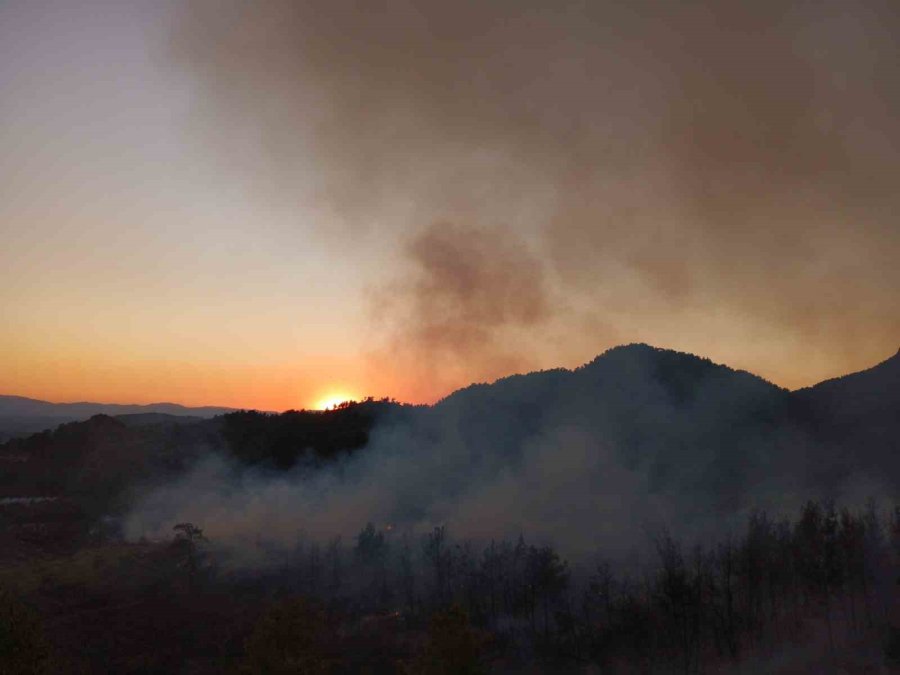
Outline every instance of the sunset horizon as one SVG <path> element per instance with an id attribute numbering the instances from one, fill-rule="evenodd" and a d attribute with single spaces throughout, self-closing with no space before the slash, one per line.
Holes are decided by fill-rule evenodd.
<path id="1" fill-rule="evenodd" d="M 842 14 L 831 9 L 723 6 L 644 14 L 601 4 L 554 12 L 524 7 L 389 3 L 382 12 L 279 0 L 269 3 L 13 2 L 0 6 L 0 72 L 4 184 L 0 185 L 0 389 L 45 400 L 174 401 L 279 409 L 311 405 L 334 389 L 428 403 L 472 382 L 552 367 L 574 367 L 619 344 L 643 341 L 705 356 L 793 389 L 866 367 L 896 348 L 900 197 L 893 178 L 899 172 L 896 45 L 878 12 Z"/>
<path id="2" fill-rule="evenodd" d="M 900 668 L 900 2 L 896 0 L 629 0 L 0 0 L 0 672 L 33 675 L 287 673 L 418 675 L 649 673 L 881 673 Z"/>
<path id="3" fill-rule="evenodd" d="M 487 380 L 475 380 L 463 383 L 428 400 L 408 400 L 389 392 L 376 392 L 356 390 L 344 385 L 323 387 L 318 393 L 313 394 L 309 400 L 283 405 L 272 406 L 245 404 L 233 401 L 225 402 L 214 400 L 179 400 L 173 397 L 165 397 L 151 400 L 129 399 L 110 400 L 101 398 L 83 397 L 60 399 L 29 395 L 13 391 L 0 391 L 0 396 L 20 397 L 60 404 L 77 403 L 90 403 L 149 406 L 156 404 L 173 404 L 189 408 L 202 407 L 217 407 L 278 412 L 289 410 L 326 410 L 344 402 L 358 402 L 364 399 L 387 399 L 410 405 L 432 405 L 455 391 L 473 384 L 489 383 L 515 375 L 524 375 L 534 371 L 511 371 Z M 788 391 L 795 391 L 833 379 L 869 369 L 898 354 L 899 349 L 849 371 L 827 373 L 818 379 L 803 382 L 797 386 L 788 386 L 752 370 L 714 359 L 709 359 L 717 365 L 722 365 L 736 370 L 748 372 Z M 638 344 L 647 344 L 657 349 L 680 352 L 703 358 L 711 358 L 707 355 L 687 350 L 677 350 L 666 346 L 631 342 L 612 346 L 599 352 L 583 362 L 570 366 L 549 366 L 538 370 L 559 369 L 571 370 L 585 365 L 610 350 Z"/>

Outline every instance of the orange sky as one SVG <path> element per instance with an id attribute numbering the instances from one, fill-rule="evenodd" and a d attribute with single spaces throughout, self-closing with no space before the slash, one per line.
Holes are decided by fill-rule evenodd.
<path id="1" fill-rule="evenodd" d="M 173 402 L 273 409 L 310 406 L 333 393 L 430 402 L 467 383 L 540 368 L 577 366 L 617 343 L 644 342 L 710 357 L 792 388 L 867 367 L 893 354 L 900 343 L 899 267 L 900 79 L 897 14 L 876 0 L 846 12 L 831 4 L 793 8 L 774 3 L 697 3 L 673 10 L 660 0 L 637 12 L 610 5 L 460 2 L 385 3 L 376 11 L 341 2 L 46 2 L 11 1 L 0 5 L 0 322 L 0 392 L 57 401 Z"/>

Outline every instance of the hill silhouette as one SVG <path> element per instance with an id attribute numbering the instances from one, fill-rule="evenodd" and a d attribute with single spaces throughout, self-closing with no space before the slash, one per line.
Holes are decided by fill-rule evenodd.
<path id="1" fill-rule="evenodd" d="M 252 411 L 233 411 L 213 418 L 148 412 L 111 416 L 99 413 L 84 421 L 68 422 L 49 430 L 0 443 L 0 465 L 14 470 L 0 472 L 0 497 L 17 497 L 35 495 L 67 498 L 80 506 L 88 516 L 96 517 L 110 511 L 121 511 L 132 494 L 172 479 L 203 457 L 212 455 L 226 457 L 248 466 L 258 465 L 284 471 L 298 462 L 313 466 L 366 446 L 372 427 L 391 416 L 398 419 L 416 408 L 385 400 L 369 400 L 346 404 L 327 411 L 290 411 L 280 414 Z"/>
<path id="2" fill-rule="evenodd" d="M 546 531 L 571 531 L 577 522 L 605 513 L 611 531 L 644 519 L 670 518 L 687 525 L 743 513 L 759 504 L 798 503 L 803 497 L 900 490 L 897 438 L 898 356 L 867 370 L 791 393 L 754 375 L 685 353 L 636 344 L 614 348 L 575 370 L 558 369 L 513 376 L 460 389 L 432 406 L 406 406 L 387 400 L 351 404 L 334 411 L 232 412 L 207 420 L 144 412 L 120 417 L 101 416 L 0 445 L 0 457 L 17 462 L 0 487 L 4 494 L 71 495 L 95 513 L 138 505 L 152 488 L 177 480 L 152 519 L 206 520 L 196 509 L 198 495 L 211 494 L 210 500 L 251 498 L 263 508 L 303 511 L 310 504 L 294 504 L 282 494 L 267 507 L 270 483 L 261 478 L 244 479 L 223 498 L 214 482 L 228 479 L 243 466 L 278 472 L 304 467 L 304 481 L 317 472 L 328 478 L 328 488 L 303 486 L 304 500 L 320 489 L 325 511 L 342 500 L 352 504 L 364 493 L 384 522 L 459 520 L 515 529 L 526 523 Z M 205 461 L 223 462 L 236 469 L 190 473 Z M 326 468 L 339 459 L 353 457 L 337 479 Z M 239 504 L 215 504 L 223 533 L 231 526 L 221 515 Z"/>
<path id="3" fill-rule="evenodd" d="M 449 421 L 466 446 L 492 448 L 501 472 L 506 461 L 517 461 L 523 450 L 564 429 L 599 449 L 612 452 L 616 462 L 629 470 L 644 473 L 649 491 L 692 496 L 699 508 L 728 511 L 749 505 L 761 486 L 773 491 L 839 493 L 848 477 L 900 490 L 900 354 L 870 369 L 829 380 L 813 387 L 792 392 L 751 374 L 693 355 L 636 343 L 611 349 L 573 372 L 561 369 L 504 378 L 492 384 L 475 385 L 459 390 L 437 404 L 431 412 L 445 431 Z M 432 426 L 425 434 L 433 437 L 441 432 Z"/>
<path id="4" fill-rule="evenodd" d="M 209 419 L 154 413 L 97 416 L 0 445 L 0 557 L 23 600 L 41 611 L 57 655 L 92 672 L 114 663 L 121 672 L 172 672 L 191 657 L 217 655 L 204 672 L 218 672 L 242 658 L 265 662 L 267 645 L 293 644 L 314 623 L 330 622 L 312 647 L 341 658 L 350 673 L 381 655 L 412 664 L 427 616 L 435 634 L 451 634 L 443 647 L 431 637 L 425 656 L 473 648 L 479 630 L 496 634 L 498 655 L 571 665 L 572 653 L 600 664 L 681 664 L 680 673 L 735 666 L 739 657 L 753 673 L 773 659 L 793 672 L 825 672 L 840 654 L 843 663 L 875 663 L 898 650 L 897 611 L 883 617 L 880 601 L 895 609 L 897 519 L 853 501 L 852 485 L 885 488 L 862 497 L 896 495 L 897 357 L 864 371 L 795 392 L 700 357 L 641 344 L 612 349 L 579 368 L 537 372 L 465 387 L 432 406 L 405 406 L 389 400 L 355 402 L 330 411 L 232 412 Z M 653 536 L 649 563 L 627 547 Z M 302 594 L 306 600 L 266 609 L 282 595 Z M 237 647 L 222 657 L 228 639 Z"/>
<path id="5" fill-rule="evenodd" d="M 820 450 L 820 459 L 824 462 L 816 471 L 821 474 L 824 466 L 832 471 L 831 481 L 842 471 L 863 469 L 870 473 L 879 475 L 897 489 L 900 476 L 900 352 L 885 361 L 867 370 L 824 381 L 814 386 L 798 390 L 792 394 L 796 413 Z"/>

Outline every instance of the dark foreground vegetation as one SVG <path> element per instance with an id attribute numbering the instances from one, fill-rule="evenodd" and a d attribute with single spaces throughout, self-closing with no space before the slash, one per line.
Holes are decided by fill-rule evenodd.
<path id="1" fill-rule="evenodd" d="M 552 672 L 874 672 L 900 663 L 900 617 L 896 593 L 900 556 L 900 508 L 885 517 L 873 504 L 857 512 L 829 503 L 809 502 L 794 520 L 774 520 L 760 512 L 750 516 L 743 531 L 707 545 L 686 547 L 663 532 L 651 540 L 652 560 L 628 567 L 602 562 L 584 574 L 572 570 L 553 549 L 524 541 L 456 542 L 443 527 L 421 536 L 366 526 L 353 541 L 305 542 L 290 550 L 267 550 L 261 566 L 248 573 L 195 524 L 179 524 L 168 543 L 124 543 L 94 532 L 94 539 L 68 555 L 45 555 L 5 566 L 0 574 L 0 673 L 421 673 Z"/>
<path id="2" fill-rule="evenodd" d="M 240 410 L 211 419 L 185 418 L 169 415 L 96 415 L 85 421 L 65 423 L 51 430 L 0 443 L 0 498 L 34 496 L 60 498 L 81 511 L 86 522 L 127 510 L 136 495 L 186 472 L 198 459 L 215 454 L 239 465 L 284 470 L 299 464 L 314 468 L 365 447 L 376 423 L 401 422 L 419 408 L 384 399 L 347 403 L 327 411 L 290 410 L 280 414 Z"/>
<path id="3" fill-rule="evenodd" d="M 0 446 L 0 675 L 11 673 L 719 673 L 884 673 L 900 660 L 900 512 L 812 501 L 786 521 L 757 511 L 729 536 L 724 526 L 753 505 L 774 510 L 808 497 L 859 493 L 868 486 L 888 500 L 900 493 L 900 354 L 870 369 L 795 392 L 689 355 L 634 344 L 610 351 L 581 368 L 534 373 L 461 389 L 434 406 L 419 408 L 371 399 L 331 411 L 237 412 L 210 419 L 184 419 L 162 414 L 98 416 Z M 421 523 L 458 522 L 471 527 L 472 514 L 483 514 L 503 532 L 529 532 L 528 539 L 469 541 L 444 527 L 423 532 Z M 718 533 L 699 540 L 681 540 L 682 531 L 645 533 L 643 504 L 659 497 L 672 527 Z M 566 561 L 547 542 L 585 548 L 607 540 L 606 562 Z M 127 522 L 149 523 L 129 532 L 163 538 L 125 541 L 118 530 Z M 306 540 L 301 532 L 333 532 L 345 538 Z M 313 506 L 292 498 L 317 485 Z M 644 552 L 634 559 L 620 549 L 642 544 Z M 225 466 L 213 481 L 199 468 Z M 353 502 L 359 489 L 370 502 Z M 387 521 L 363 527 L 367 517 Z"/>

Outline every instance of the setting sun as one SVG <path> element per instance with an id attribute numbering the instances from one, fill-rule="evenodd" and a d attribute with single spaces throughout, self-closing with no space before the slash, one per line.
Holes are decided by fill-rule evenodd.
<path id="1" fill-rule="evenodd" d="M 344 402 L 357 400 L 354 395 L 346 393 L 331 393 L 321 397 L 313 404 L 313 409 L 320 410 L 325 410 L 332 409 Z"/>

